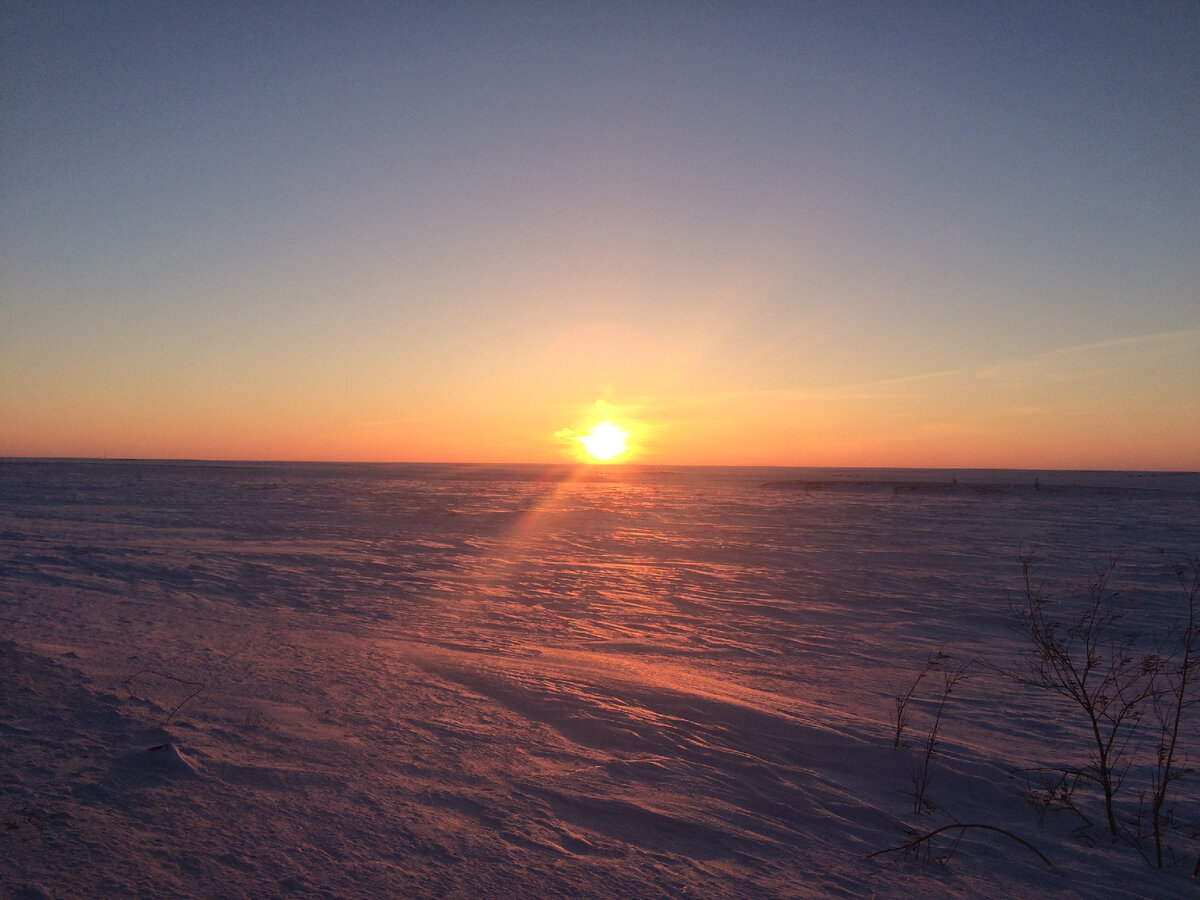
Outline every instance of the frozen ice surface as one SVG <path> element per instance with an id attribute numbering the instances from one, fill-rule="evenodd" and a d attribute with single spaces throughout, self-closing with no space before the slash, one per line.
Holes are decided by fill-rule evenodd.
<path id="1" fill-rule="evenodd" d="M 1147 631 L 1166 625 L 1182 597 L 1175 570 L 1200 549 L 1200 476 L 1185 474 L 839 470 L 687 469 L 39 462 L 0 462 L 0 891 L 12 897 L 193 896 L 967 897 L 1195 895 L 1196 830 L 1172 834 L 1173 863 L 1162 872 L 1100 829 L 1095 797 L 1079 797 L 1080 813 L 1037 809 L 1026 796 L 1034 768 L 1078 763 L 1086 749 L 1074 710 L 982 669 L 953 693 L 942 723 L 926 813 L 915 815 L 911 779 L 916 747 L 892 749 L 891 701 L 933 652 L 1016 667 L 1023 649 L 1008 623 L 1021 587 L 1019 553 L 1037 546 L 1050 594 L 1075 595 L 1108 557 Z M 1002 834 L 977 830 L 932 844 L 931 858 L 871 853 L 955 820 L 1000 826 L 1036 845 L 1054 867 Z M 1196 823 L 1200 777 L 1179 782 L 1176 817 Z M 1129 821 L 1138 815 L 1141 771 L 1130 770 L 1120 812 Z M 910 744 L 928 728 L 932 694 L 915 702 Z M 1193 720 L 1186 751 L 1195 765 L 1200 731 Z"/>

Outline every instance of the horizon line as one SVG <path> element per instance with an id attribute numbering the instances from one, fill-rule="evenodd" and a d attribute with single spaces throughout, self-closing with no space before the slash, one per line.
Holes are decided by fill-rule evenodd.
<path id="1" fill-rule="evenodd" d="M 241 458 L 164 457 L 0 456 L 0 464 L 27 463 L 99 463 L 118 464 L 141 463 L 165 465 L 209 465 L 213 466 L 258 465 L 395 466 L 528 467 L 605 470 L 611 468 L 690 469 L 798 469 L 802 470 L 905 471 L 1032 472 L 1116 474 L 1122 473 L 1190 475 L 1200 474 L 1200 470 L 1174 469 L 1063 468 L 1059 467 L 943 465 L 933 466 L 887 465 L 810 464 L 662 463 L 629 461 L 583 462 L 557 462 L 378 460 L 266 459 Z"/>

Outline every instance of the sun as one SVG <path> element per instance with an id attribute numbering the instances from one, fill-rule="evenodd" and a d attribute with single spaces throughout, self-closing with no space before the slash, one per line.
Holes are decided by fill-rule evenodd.
<path id="1" fill-rule="evenodd" d="M 596 461 L 610 461 L 627 452 L 629 435 L 627 431 L 609 421 L 602 421 L 593 426 L 590 432 L 586 435 L 576 438 L 583 446 L 589 456 Z"/>

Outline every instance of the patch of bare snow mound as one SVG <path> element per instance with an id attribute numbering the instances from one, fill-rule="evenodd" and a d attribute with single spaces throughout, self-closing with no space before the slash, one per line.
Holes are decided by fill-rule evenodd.
<path id="1" fill-rule="evenodd" d="M 193 779 L 202 777 L 202 766 L 190 757 L 173 742 L 168 741 L 152 745 L 142 750 L 133 751 L 122 756 L 118 762 L 117 769 L 136 784 L 148 784 L 161 780 Z"/>

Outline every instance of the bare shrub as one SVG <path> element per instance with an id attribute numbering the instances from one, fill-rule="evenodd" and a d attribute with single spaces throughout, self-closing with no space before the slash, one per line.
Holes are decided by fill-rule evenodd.
<path id="1" fill-rule="evenodd" d="M 918 814 L 931 807 L 926 795 L 932 779 L 932 762 L 939 740 L 940 726 L 947 701 L 957 684 L 967 677 L 968 663 L 963 663 L 956 669 L 943 671 L 942 688 L 931 725 L 921 745 L 921 753 L 913 767 L 912 780 L 914 791 L 914 812 Z"/>
<path id="2" fill-rule="evenodd" d="M 1103 795 L 1108 829 L 1113 836 L 1121 834 L 1113 803 L 1126 767 L 1129 741 L 1156 690 L 1156 675 L 1160 660 L 1158 654 L 1137 652 L 1139 636 L 1122 624 L 1127 610 L 1108 586 L 1116 562 L 1099 569 L 1094 580 L 1089 583 L 1086 599 L 1063 622 L 1053 616 L 1054 606 L 1034 581 L 1035 560 L 1031 554 L 1021 555 L 1025 603 L 1014 607 L 1019 629 L 1030 640 L 1032 651 L 1028 679 L 1070 701 L 1085 715 L 1091 746 L 1087 763 L 1078 769 L 1079 776 L 1098 785 Z"/>
<path id="3" fill-rule="evenodd" d="M 1078 765 L 1020 770 L 1036 775 L 1043 783 L 1027 791 L 1043 818 L 1052 807 L 1071 809 L 1086 825 L 1079 835 L 1091 841 L 1092 824 L 1080 806 L 1080 794 L 1095 788 L 1102 797 L 1108 833 L 1126 839 L 1147 861 L 1161 868 L 1180 859 L 1178 849 L 1167 845 L 1171 833 L 1189 841 L 1200 838 L 1200 824 L 1182 819 L 1174 802 L 1178 782 L 1193 773 L 1185 754 L 1194 749 L 1194 711 L 1200 704 L 1200 556 L 1177 570 L 1185 601 L 1172 622 L 1149 636 L 1140 634 L 1129 624 L 1136 606 L 1108 586 L 1116 563 L 1102 565 L 1077 601 L 1052 602 L 1035 576 L 1037 561 L 1030 552 L 1021 555 L 1024 596 L 1012 606 L 1018 632 L 1029 640 L 1028 666 L 1015 672 L 976 660 L 983 668 L 1058 696 L 1083 715 L 1087 757 Z M 931 701 L 931 721 L 915 752 L 912 769 L 914 811 L 917 815 L 936 809 L 927 796 L 948 699 L 973 664 L 948 667 L 949 655 L 940 651 L 929 658 L 904 689 L 894 696 L 893 747 L 901 747 L 924 683 L 935 673 L 941 673 L 941 694 Z M 955 823 L 921 833 L 909 829 L 910 842 L 877 853 L 910 853 L 931 858 L 932 839 L 949 832 L 955 836 L 949 852 L 938 858 L 947 861 L 967 829 L 989 830 L 1005 835 L 1038 852 L 1024 840 L 994 825 Z M 1122 826 L 1113 802 L 1127 774 L 1141 781 L 1140 810 Z M 1200 855 L 1192 868 L 1192 878 L 1200 878 Z"/>
<path id="4" fill-rule="evenodd" d="M 1181 566 L 1177 572 L 1186 597 L 1182 621 L 1174 627 L 1167 641 L 1173 653 L 1158 658 L 1156 675 L 1158 683 L 1152 697 L 1152 705 L 1159 732 L 1155 764 L 1152 774 L 1151 821 L 1157 866 L 1163 867 L 1163 830 L 1167 798 L 1172 784 L 1189 773 L 1190 769 L 1181 767 L 1178 755 L 1180 731 L 1188 709 L 1200 702 L 1200 608 L 1200 559 L 1192 561 L 1190 567 Z M 1200 872 L 1200 859 L 1196 868 Z"/>

